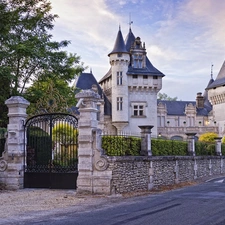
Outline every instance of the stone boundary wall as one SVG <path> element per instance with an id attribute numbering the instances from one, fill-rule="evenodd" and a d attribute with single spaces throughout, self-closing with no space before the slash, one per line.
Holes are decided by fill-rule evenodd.
<path id="1" fill-rule="evenodd" d="M 122 157 L 107 157 L 109 164 L 108 170 L 112 170 L 111 189 L 111 194 L 124 193 L 134 191 L 145 191 L 150 190 L 154 187 L 156 187 L 176 184 L 178 183 L 196 180 L 200 178 L 209 177 L 213 175 L 221 175 L 225 173 L 225 157 L 215 156 L 195 156 L 197 157 L 189 156 L 175 156 L 153 157 L 140 157 L 124 156 Z"/>

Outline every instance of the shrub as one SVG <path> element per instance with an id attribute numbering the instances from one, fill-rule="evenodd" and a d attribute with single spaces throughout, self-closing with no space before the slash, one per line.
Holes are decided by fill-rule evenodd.
<path id="1" fill-rule="evenodd" d="M 5 134 L 7 130 L 6 128 L 2 127 L 0 127 L 0 138 L 5 138 Z"/>
<path id="2" fill-rule="evenodd" d="M 0 127 L 0 156 L 1 158 L 3 151 L 4 153 L 5 147 L 5 140 L 6 142 L 5 134 L 7 130 L 6 128 L 2 127 Z"/>
<path id="3" fill-rule="evenodd" d="M 187 155 L 187 146 L 188 148 L 187 142 L 181 141 L 171 140 L 153 139 L 151 140 L 152 148 L 152 154 L 153 156 L 178 155 L 183 156 Z"/>
<path id="4" fill-rule="evenodd" d="M 218 134 L 211 132 L 207 132 L 209 133 L 205 133 L 199 136 L 199 141 L 205 142 L 209 142 L 214 143 L 215 142 L 215 138 L 219 137 L 218 136 Z"/>
<path id="5" fill-rule="evenodd" d="M 221 147 L 222 155 L 225 155 L 225 144 L 222 144 Z"/>
<path id="6" fill-rule="evenodd" d="M 136 137 L 118 136 L 102 136 L 102 147 L 105 151 L 106 154 L 110 156 L 120 156 L 131 155 L 135 156 L 136 155 L 140 155 L 141 145 L 141 138 Z"/>
<path id="7" fill-rule="evenodd" d="M 225 135 L 222 139 L 222 144 L 225 144 Z"/>
<path id="8" fill-rule="evenodd" d="M 201 142 L 199 141 L 195 143 L 195 150 L 196 156 L 207 155 L 215 155 L 215 145 L 214 143 L 206 142 Z"/>
<path id="9" fill-rule="evenodd" d="M 209 133 L 205 133 L 199 136 L 199 140 L 196 144 L 196 155 L 215 155 L 215 138 L 219 137 L 218 136 L 218 134 L 211 132 L 207 132 Z"/>
<path id="10" fill-rule="evenodd" d="M 51 144 L 51 139 L 48 133 L 38 127 L 28 127 L 27 132 L 27 143 L 28 149 L 34 149 L 34 158 L 33 160 L 35 161 L 36 165 L 48 165 L 50 161 L 52 156 L 51 148 L 52 142 Z M 29 158 L 27 162 L 28 165 L 34 162 L 29 162 Z"/>

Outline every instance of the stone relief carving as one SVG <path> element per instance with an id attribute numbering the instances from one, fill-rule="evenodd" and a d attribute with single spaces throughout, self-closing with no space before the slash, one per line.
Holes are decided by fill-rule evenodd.
<path id="1" fill-rule="evenodd" d="M 103 171 L 107 169 L 109 165 L 108 161 L 104 158 L 102 157 L 96 161 L 95 166 L 96 170 L 101 171 Z"/>
<path id="2" fill-rule="evenodd" d="M 4 160 L 0 160 L 0 172 L 4 172 L 7 168 L 7 162 Z"/>

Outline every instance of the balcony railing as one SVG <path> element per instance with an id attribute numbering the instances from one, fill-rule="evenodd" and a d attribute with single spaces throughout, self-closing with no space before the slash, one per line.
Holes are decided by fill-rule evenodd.
<path id="1" fill-rule="evenodd" d="M 201 134 L 209 132 L 213 132 L 217 133 L 219 132 L 218 127 L 214 126 L 210 126 L 204 127 L 205 126 L 193 127 L 175 127 L 170 126 L 166 127 L 158 127 L 158 133 L 161 133 L 161 135 L 182 135 L 186 133 L 192 132 L 196 132 L 197 134 Z"/>

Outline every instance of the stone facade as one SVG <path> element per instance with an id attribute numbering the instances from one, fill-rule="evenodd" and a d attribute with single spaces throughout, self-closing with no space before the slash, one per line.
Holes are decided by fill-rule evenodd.
<path id="1" fill-rule="evenodd" d="M 97 107 L 102 101 L 99 95 L 93 90 L 84 90 L 76 95 L 76 97 L 79 101 L 77 106 L 79 107 L 80 115 L 78 126 L 79 132 L 78 143 L 79 141 L 78 154 L 78 169 L 79 173 L 77 181 L 77 191 L 80 193 L 102 193 L 111 194 L 110 186 L 111 178 L 112 171 L 107 170 L 108 166 L 108 162 L 102 154 L 101 149 L 101 143 L 100 136 L 102 130 L 98 129 L 99 123 L 97 119 L 97 115 L 98 111 Z"/>
<path id="2" fill-rule="evenodd" d="M 211 103 L 213 106 L 212 114 L 217 126 L 218 126 L 219 136 L 225 136 L 225 116 L 224 112 L 225 104 L 225 62 L 224 62 L 214 82 L 210 85 L 207 88 L 209 99 Z"/>
<path id="3" fill-rule="evenodd" d="M 158 100 L 157 111 L 158 125 L 158 135 L 165 138 L 169 139 L 180 140 L 186 140 L 186 133 L 195 132 L 197 137 L 204 133 L 211 132 L 219 134 L 218 124 L 215 120 L 212 109 L 212 105 L 210 103 L 208 99 L 208 94 L 206 91 L 202 97 L 202 93 L 197 93 L 196 101 L 168 101 Z M 201 101 L 204 100 L 204 102 Z"/>
<path id="4" fill-rule="evenodd" d="M 112 170 L 112 188 L 112 193 L 125 193 L 133 191 L 145 191 L 162 186 L 171 185 L 184 182 L 193 181 L 200 178 L 209 177 L 213 175 L 220 175 L 225 173 L 225 166 L 224 168 L 225 157 L 220 157 L 216 156 L 212 157 L 190 157 L 192 156 L 178 157 L 171 156 L 163 157 L 134 157 L 129 156 L 125 157 L 108 157 L 108 161 L 110 162 L 109 170 Z"/>
<path id="5" fill-rule="evenodd" d="M 110 68 L 106 75 L 98 82 L 103 92 L 108 99 L 111 105 L 111 113 L 110 118 L 106 115 L 105 128 L 106 132 L 113 134 L 129 133 L 136 134 L 140 134 L 140 130 L 138 126 L 143 125 L 150 124 L 154 126 L 152 130 L 153 135 L 157 137 L 157 93 L 162 89 L 162 79 L 165 75 L 158 70 L 157 70 L 148 59 L 146 50 L 145 43 L 141 41 L 140 37 L 135 37 L 130 28 L 130 30 L 124 42 L 121 30 L 119 29 L 113 50 L 107 55 L 109 56 Z"/>
<path id="6" fill-rule="evenodd" d="M 2 158 L 0 158 L 0 163 L 1 167 L 0 174 L 0 181 L 5 184 L 7 189 L 18 189 L 23 188 L 24 176 L 24 153 L 25 147 L 24 132 L 24 128 L 23 126 L 27 117 L 26 110 L 29 104 L 29 102 L 23 98 L 17 96 L 13 96 L 5 102 L 9 110 L 8 115 L 9 119 L 9 123 L 7 129 L 7 134 L 6 149 L 4 153 Z"/>

